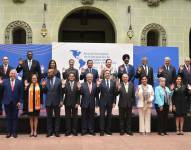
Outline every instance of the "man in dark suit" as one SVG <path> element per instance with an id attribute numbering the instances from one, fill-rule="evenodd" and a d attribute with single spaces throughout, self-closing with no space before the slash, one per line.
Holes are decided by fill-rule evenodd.
<path id="1" fill-rule="evenodd" d="M 74 136 L 77 136 L 77 130 L 78 122 L 77 118 L 78 112 L 78 107 L 80 103 L 80 83 L 76 81 L 75 80 L 75 74 L 71 73 L 70 73 L 67 81 L 63 88 L 64 88 L 64 103 L 65 107 L 66 127 L 66 131 L 65 135 L 68 136 L 69 136 L 72 132 Z"/>
<path id="2" fill-rule="evenodd" d="M 14 68 L 9 65 L 9 60 L 7 56 L 4 56 L 2 61 L 3 61 L 2 65 L 0 65 L 0 77 L 2 80 L 10 78 L 9 77 L 10 70 L 11 70 Z M 1 90 L 0 92 L 0 114 L 1 116 L 3 111 L 2 108 L 2 95 L 3 97 Z"/>
<path id="3" fill-rule="evenodd" d="M 100 84 L 99 80 L 97 84 L 100 94 L 101 92 L 98 104 L 100 109 L 100 136 L 104 136 L 105 126 L 106 128 L 106 134 L 111 135 L 112 135 L 111 130 L 111 124 L 112 108 L 114 108 L 116 103 L 116 84 L 113 80 L 110 79 L 110 71 L 108 70 L 107 69 L 104 73 L 104 80 L 102 80 Z M 105 114 L 107 111 L 106 126 L 105 123 Z"/>
<path id="4" fill-rule="evenodd" d="M 132 82 L 133 84 L 134 82 L 134 77 L 135 73 L 134 68 L 133 66 L 129 64 L 130 56 L 128 54 L 124 54 L 122 58 L 124 62 L 124 64 L 119 66 L 118 69 L 118 77 L 122 83 L 122 76 L 124 73 L 128 74 L 129 78 L 128 80 Z"/>
<path id="5" fill-rule="evenodd" d="M 125 131 L 126 131 L 127 134 L 132 136 L 133 134 L 131 130 L 131 126 L 132 110 L 133 105 L 135 105 L 135 93 L 133 84 L 130 82 L 128 82 L 129 78 L 127 74 L 123 74 L 122 76 L 122 80 L 121 84 L 118 85 L 119 101 L 118 105 L 119 107 L 119 111 L 120 129 L 120 135 L 124 135 Z"/>
<path id="6" fill-rule="evenodd" d="M 86 75 L 89 73 L 93 74 L 93 82 L 96 83 L 96 81 L 99 77 L 98 72 L 97 70 L 93 68 L 93 60 L 88 60 L 87 63 L 87 69 L 82 68 L 81 71 L 80 80 L 84 80 L 85 83 L 86 81 Z"/>
<path id="7" fill-rule="evenodd" d="M 170 86 L 174 83 L 176 76 L 176 70 L 174 66 L 172 66 L 170 61 L 172 60 L 168 57 L 165 57 L 164 64 L 161 68 L 159 68 L 157 76 L 158 78 L 163 77 L 166 79 L 166 86 L 170 88 Z"/>
<path id="8" fill-rule="evenodd" d="M 41 71 L 40 65 L 38 61 L 33 59 L 33 53 L 30 51 L 28 51 L 27 54 L 27 59 L 25 60 L 21 60 L 20 59 L 19 64 L 16 69 L 17 70 L 17 74 L 18 73 L 22 71 L 23 71 L 22 82 L 23 80 L 23 86 L 25 81 L 26 80 L 28 80 L 26 81 L 31 82 L 31 78 L 32 74 L 37 74 L 37 76 L 40 83 Z M 22 115 L 26 114 L 27 110 L 27 99 L 28 98 L 24 97 L 24 102 L 25 100 L 23 107 L 23 113 Z"/>
<path id="9" fill-rule="evenodd" d="M 57 137 L 61 136 L 59 135 L 60 125 L 60 106 L 61 108 L 63 104 L 62 89 L 62 85 L 61 80 L 57 77 L 55 76 L 54 71 L 53 69 L 49 69 L 48 72 L 48 79 L 43 81 L 42 80 L 42 85 L 44 93 L 46 93 L 46 102 L 45 102 L 47 114 L 47 137 L 48 137 L 52 136 L 53 132 L 53 121 L 52 121 L 53 113 L 54 111 L 55 119 L 54 126 L 55 136 Z"/>
<path id="10" fill-rule="evenodd" d="M 81 96 L 82 94 L 81 100 L 81 104 L 82 122 L 82 135 L 85 135 L 89 130 L 89 134 L 94 135 L 95 135 L 94 128 L 94 122 L 95 104 L 98 99 L 99 99 L 97 86 L 96 83 L 93 82 L 93 74 L 89 73 L 86 76 L 86 82 L 82 83 L 81 88 Z"/>
<path id="11" fill-rule="evenodd" d="M 75 59 L 70 59 L 69 62 L 69 68 L 67 69 L 63 68 L 62 72 L 63 78 L 63 79 L 68 80 L 68 77 L 70 73 L 76 74 L 75 75 L 75 79 L 78 83 L 79 79 L 79 74 L 78 69 L 74 68 L 75 61 L 73 60 Z"/>
<path id="12" fill-rule="evenodd" d="M 188 58 L 185 58 L 185 63 L 184 65 L 180 65 L 178 72 L 178 76 L 179 74 L 182 78 L 184 86 L 185 85 L 189 85 L 187 84 L 191 85 L 191 67 L 190 63 L 191 63 L 189 56 Z M 191 101 L 191 97 L 189 94 L 188 97 L 188 110 L 190 114 L 191 110 L 191 103 L 190 105 Z"/>
<path id="13" fill-rule="evenodd" d="M 10 78 L 3 80 L 0 79 L 0 88 L 2 89 L 3 93 L 3 99 L 2 103 L 4 104 L 5 112 L 7 120 L 7 129 L 8 133 L 6 137 L 6 138 L 10 138 L 12 136 L 15 138 L 17 138 L 17 129 L 18 115 L 18 111 L 20 106 L 20 102 L 22 98 L 22 82 L 17 79 L 16 78 L 17 73 L 16 70 L 11 70 L 10 73 Z"/>
<path id="14" fill-rule="evenodd" d="M 142 60 L 142 64 L 137 68 L 135 77 L 139 79 L 139 84 L 141 84 L 141 78 L 142 76 L 146 76 L 148 81 L 148 85 L 149 84 L 153 86 L 154 86 L 153 71 L 153 68 L 149 66 L 148 65 L 148 61 L 147 57 L 143 57 Z"/>

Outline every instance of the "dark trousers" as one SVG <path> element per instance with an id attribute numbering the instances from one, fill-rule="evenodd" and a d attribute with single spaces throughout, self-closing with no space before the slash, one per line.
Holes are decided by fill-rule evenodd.
<path id="1" fill-rule="evenodd" d="M 156 104 L 155 103 L 156 112 L 157 110 L 158 125 L 158 132 L 161 133 L 166 133 L 167 131 L 167 127 L 168 117 L 169 109 L 169 105 L 165 104 L 164 103 L 163 109 L 161 112 L 160 109 L 158 105 Z"/>
<path id="2" fill-rule="evenodd" d="M 18 120 L 18 106 L 17 108 L 16 104 L 11 103 L 7 105 L 4 105 L 5 111 L 7 122 L 7 132 L 11 134 L 12 134 L 16 133 Z"/>
<path id="3" fill-rule="evenodd" d="M 67 133 L 71 133 L 71 131 L 76 132 L 77 132 L 78 121 L 77 118 L 78 109 L 74 107 L 66 106 L 65 107 L 65 113 L 66 123 L 65 121 L 66 131 Z"/>
<path id="4" fill-rule="evenodd" d="M 81 109 L 82 117 L 82 131 L 86 132 L 88 130 L 92 132 L 94 132 L 94 118 L 95 108 L 87 107 L 89 108 L 83 108 Z"/>
<path id="5" fill-rule="evenodd" d="M 100 109 L 100 131 L 103 132 L 104 132 L 105 128 L 106 130 L 106 132 L 110 132 L 111 128 L 111 122 L 112 110 L 112 106 L 108 105 L 104 106 L 101 106 Z M 105 118 L 105 114 L 107 113 L 107 115 Z"/>
<path id="6" fill-rule="evenodd" d="M 119 107 L 119 116 L 120 128 L 120 132 L 125 132 L 123 131 L 130 132 L 131 132 L 131 126 L 132 112 L 132 108 L 123 108 Z"/>
<path id="7" fill-rule="evenodd" d="M 3 112 L 2 105 L 2 99 L 0 97 L 0 112 Z M 2 97 L 1 94 L 0 96 Z M 1 91 L 0 90 L 0 92 L 1 92 Z"/>
<path id="8" fill-rule="evenodd" d="M 53 113 L 54 111 L 55 120 L 54 125 L 54 129 L 55 133 L 58 133 L 60 129 L 60 107 L 58 106 L 48 106 L 46 107 L 47 115 L 47 129 L 48 133 L 52 133 L 53 131 Z"/>

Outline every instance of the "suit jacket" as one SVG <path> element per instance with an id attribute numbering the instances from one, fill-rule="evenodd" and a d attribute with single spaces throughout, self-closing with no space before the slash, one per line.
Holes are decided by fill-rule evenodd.
<path id="1" fill-rule="evenodd" d="M 148 71 L 147 75 L 146 72 L 142 64 L 141 66 L 139 66 L 141 69 L 141 71 L 142 72 L 138 73 L 138 68 L 137 68 L 135 77 L 139 79 L 139 84 L 141 84 L 141 77 L 143 76 L 147 76 L 148 81 L 148 85 L 149 84 L 153 86 L 154 86 L 153 71 L 153 68 L 149 66 L 146 67 L 148 67 Z"/>
<path id="2" fill-rule="evenodd" d="M 126 92 L 125 87 L 123 83 L 121 83 L 121 87 L 119 91 L 118 90 L 119 97 L 119 101 L 118 106 L 121 108 L 132 108 L 133 106 L 134 104 L 135 106 L 135 96 L 134 85 L 130 82 L 129 81 L 128 92 Z"/>
<path id="3" fill-rule="evenodd" d="M 149 96 L 147 100 L 146 99 L 146 103 L 145 103 L 143 95 L 143 92 L 142 85 L 138 85 L 138 87 L 139 91 L 136 91 L 137 105 L 138 108 L 144 108 L 142 107 L 147 108 L 151 108 L 152 107 L 152 103 L 154 99 L 154 91 L 152 86 L 148 84 L 147 85 L 147 91 L 149 94 Z"/>
<path id="4" fill-rule="evenodd" d="M 67 107 L 75 107 L 76 104 L 80 104 L 80 91 L 77 86 L 77 82 L 75 81 L 74 80 L 73 91 L 71 88 L 70 83 L 71 82 L 67 81 L 65 86 L 63 90 L 64 92 L 64 105 Z"/>
<path id="5" fill-rule="evenodd" d="M 100 93 L 100 95 L 98 105 L 101 107 L 103 107 L 107 105 L 112 106 L 112 104 L 116 103 L 116 94 L 117 96 L 116 83 L 112 80 L 110 80 L 110 85 L 109 90 L 106 84 L 106 80 L 102 80 L 102 81 L 98 89 Z"/>
<path id="6" fill-rule="evenodd" d="M 36 60 L 32 60 L 32 65 L 30 69 L 30 71 L 28 65 L 28 60 L 25 60 L 23 64 L 24 65 L 18 65 L 16 69 L 18 73 L 22 71 L 23 71 L 23 75 L 22 79 L 23 81 L 26 80 L 29 82 L 31 82 L 31 80 L 32 74 L 36 74 L 38 75 L 38 79 L 40 82 L 41 74 L 41 70 L 39 62 Z"/>
<path id="7" fill-rule="evenodd" d="M 161 73 L 158 72 L 157 76 L 158 78 L 163 77 L 166 79 L 166 86 L 169 87 L 170 87 L 171 84 L 175 81 L 176 75 L 176 71 L 175 66 L 174 68 L 171 64 L 169 67 L 169 71 L 168 72 L 165 66 L 165 65 L 162 66 L 163 72 Z"/>
<path id="8" fill-rule="evenodd" d="M 75 77 L 75 80 L 78 81 L 79 81 L 79 74 L 78 69 L 73 68 L 69 68 L 65 70 L 66 71 L 62 73 L 63 77 L 63 79 L 69 80 L 68 79 L 68 77 L 70 73 L 74 73 Z"/>
<path id="9" fill-rule="evenodd" d="M 98 72 L 97 70 L 92 68 L 92 72 L 91 73 L 93 74 L 93 82 L 96 83 L 96 81 L 99 77 Z M 89 72 L 90 73 L 89 69 L 88 68 L 84 70 L 86 71 L 80 75 L 80 80 L 83 80 L 83 78 L 85 83 L 86 81 L 86 76 Z"/>
<path id="10" fill-rule="evenodd" d="M 180 69 L 178 70 L 178 74 L 182 77 L 183 83 L 184 85 L 191 84 L 191 71 L 189 72 L 186 67 L 185 64 L 182 71 Z M 191 65 L 190 68 L 191 70 Z"/>
<path id="11" fill-rule="evenodd" d="M 122 66 L 121 64 L 118 68 L 118 77 L 120 80 L 121 82 L 122 80 L 122 76 L 124 73 L 128 74 L 129 78 L 129 82 L 130 80 L 133 84 L 134 82 L 134 77 L 135 73 L 134 68 L 132 65 L 128 64 L 128 73 L 125 66 L 124 63 Z"/>
<path id="12" fill-rule="evenodd" d="M 164 94 L 165 95 L 163 88 L 161 86 L 157 86 L 155 89 L 155 99 L 154 103 L 158 105 L 159 107 L 163 106 L 165 101 L 164 96 L 165 98 Z M 168 96 L 171 97 L 172 95 L 172 93 L 168 87 L 165 87 L 167 92 Z M 171 103 L 171 99 L 170 97 L 169 99 L 169 104 L 168 102 L 169 106 Z"/>
<path id="13" fill-rule="evenodd" d="M 56 77 L 55 80 L 53 87 L 52 87 L 50 83 L 50 79 L 47 79 L 46 82 L 47 83 L 45 88 L 44 86 L 43 88 L 43 92 L 46 93 L 46 98 L 45 105 L 48 106 L 57 106 L 59 105 L 62 100 L 63 102 L 62 90 L 62 86 L 61 81 L 60 79 Z"/>
<path id="14" fill-rule="evenodd" d="M 1 86 L 3 94 L 3 97 L 2 104 L 8 105 L 9 104 L 12 102 L 13 104 L 17 104 L 17 103 L 22 101 L 23 89 L 21 81 L 20 81 L 17 79 L 15 79 L 15 81 L 14 90 L 12 91 L 10 79 L 5 79 L 3 82 L 3 84 Z"/>
<path id="15" fill-rule="evenodd" d="M 0 77 L 2 77 L 2 79 L 8 79 L 9 78 L 9 74 L 11 70 L 12 68 L 13 70 L 13 67 L 9 65 L 8 65 L 6 73 L 5 74 L 4 67 L 3 65 L 0 65 Z"/>
<path id="16" fill-rule="evenodd" d="M 81 106 L 82 108 L 86 108 L 90 107 L 91 108 L 95 108 L 95 105 L 98 105 L 99 94 L 98 92 L 97 85 L 94 83 L 92 83 L 92 89 L 91 94 L 89 91 L 88 84 L 89 83 L 85 82 L 83 83 L 82 83 L 81 87 L 81 91 L 80 91 L 82 96 L 81 99 Z"/>

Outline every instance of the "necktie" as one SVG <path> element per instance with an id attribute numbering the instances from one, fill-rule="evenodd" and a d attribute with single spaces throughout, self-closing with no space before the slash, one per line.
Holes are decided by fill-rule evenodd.
<path id="1" fill-rule="evenodd" d="M 32 61 L 30 59 L 28 65 L 30 71 L 32 65 Z"/>
<path id="2" fill-rule="evenodd" d="M 106 83 L 106 85 L 109 90 L 109 80 L 107 78 Z"/>
<path id="3" fill-rule="evenodd" d="M 51 79 L 50 82 L 52 89 L 54 85 L 53 86 L 54 82 L 53 84 L 53 79 Z"/>
<path id="4" fill-rule="evenodd" d="M 92 83 L 88 83 L 89 92 L 91 93 L 92 89 Z"/>
<path id="5" fill-rule="evenodd" d="M 92 73 L 92 69 L 90 67 L 89 72 L 90 73 Z"/>
<path id="6" fill-rule="evenodd" d="M 189 73 L 190 71 L 190 66 L 187 66 L 187 69 Z"/>
<path id="7" fill-rule="evenodd" d="M 148 66 L 144 65 L 145 73 L 147 77 L 148 72 L 147 71 L 147 67 Z"/>
<path id="8" fill-rule="evenodd" d="M 128 75 L 128 68 L 129 68 L 128 64 L 126 64 L 126 72 Z"/>
<path id="9" fill-rule="evenodd" d="M 14 80 L 11 80 L 11 87 L 13 93 L 14 90 Z"/>

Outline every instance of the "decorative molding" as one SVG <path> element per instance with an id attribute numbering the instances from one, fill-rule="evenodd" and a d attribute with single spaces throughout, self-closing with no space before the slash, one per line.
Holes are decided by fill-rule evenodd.
<path id="1" fill-rule="evenodd" d="M 151 30 L 157 30 L 159 32 L 160 36 L 160 46 L 166 46 L 167 44 L 167 37 L 165 29 L 160 25 L 155 23 L 150 23 L 152 24 L 148 24 L 147 27 L 146 25 L 142 31 L 141 38 L 141 45 L 146 46 L 147 46 L 147 33 Z"/>
<path id="2" fill-rule="evenodd" d="M 24 3 L 26 1 L 24 0 L 13 0 L 14 3 Z"/>
<path id="3" fill-rule="evenodd" d="M 94 0 L 81 0 L 81 3 L 84 5 L 92 5 L 94 2 Z"/>
<path id="4" fill-rule="evenodd" d="M 32 30 L 31 28 L 26 22 L 17 20 L 17 21 L 12 22 L 6 27 L 5 32 L 5 44 L 10 44 L 14 43 L 12 41 L 12 33 L 15 28 L 23 28 L 26 32 L 26 44 L 31 44 L 32 42 Z"/>

